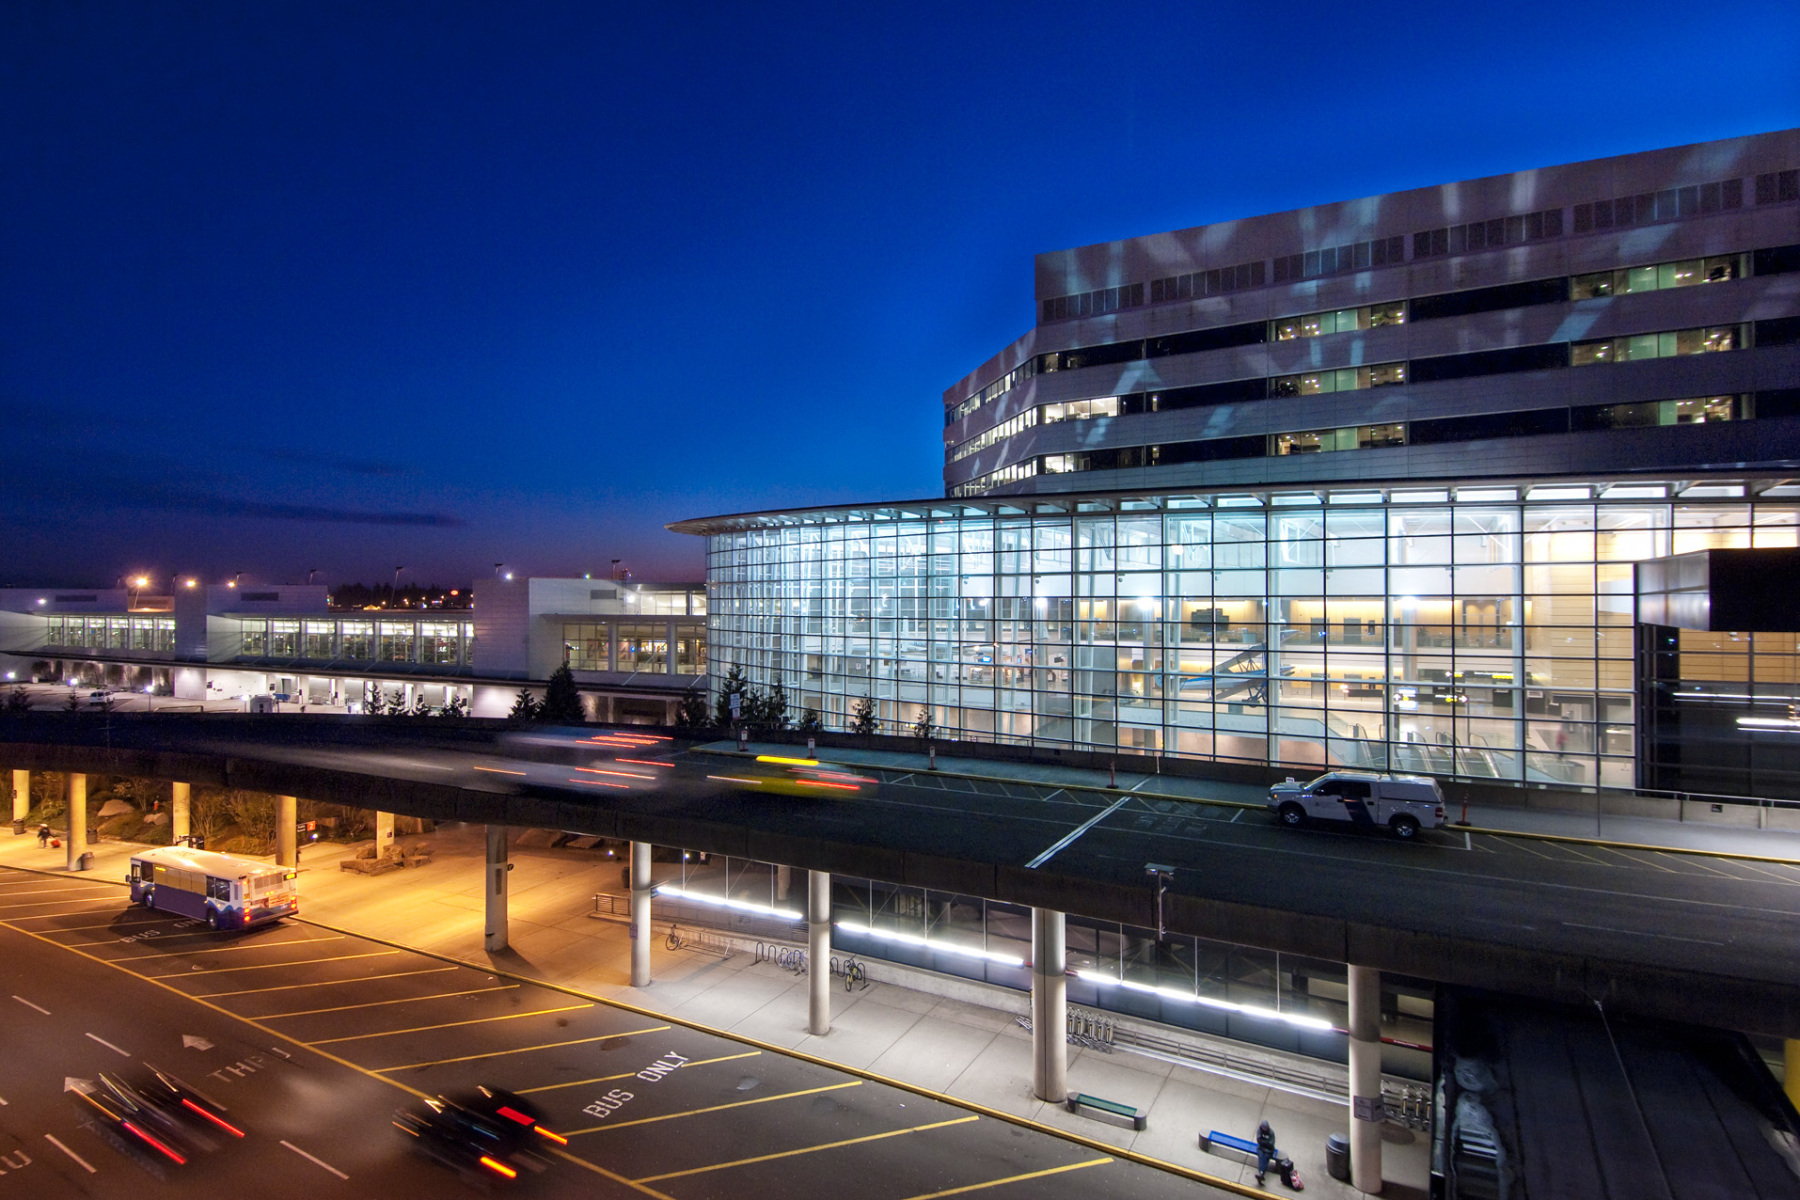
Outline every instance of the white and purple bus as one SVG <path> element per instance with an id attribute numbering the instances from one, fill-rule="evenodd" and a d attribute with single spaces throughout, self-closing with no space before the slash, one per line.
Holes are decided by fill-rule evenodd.
<path id="1" fill-rule="evenodd" d="M 147 850 L 132 856 L 128 878 L 134 903 L 205 921 L 212 929 L 245 929 L 298 913 L 297 870 L 217 853 L 177 846 Z"/>

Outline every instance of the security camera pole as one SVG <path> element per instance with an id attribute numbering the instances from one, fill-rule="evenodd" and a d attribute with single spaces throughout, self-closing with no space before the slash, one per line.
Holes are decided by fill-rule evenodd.
<path id="1" fill-rule="evenodd" d="M 1164 896 L 1169 882 L 1173 876 L 1175 868 L 1166 864 L 1148 863 L 1145 866 L 1146 875 L 1156 878 L 1156 906 L 1158 942 L 1163 941 L 1165 937 Z"/>

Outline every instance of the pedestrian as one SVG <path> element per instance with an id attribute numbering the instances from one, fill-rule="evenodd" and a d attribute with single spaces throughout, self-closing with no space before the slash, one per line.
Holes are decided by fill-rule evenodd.
<path id="1" fill-rule="evenodd" d="M 1259 1123 L 1256 1136 L 1257 1167 L 1256 1178 L 1258 1186 L 1264 1186 L 1265 1175 L 1271 1163 L 1278 1155 L 1275 1136 L 1268 1120 L 1264 1120 Z"/>
<path id="2" fill-rule="evenodd" d="M 38 840 L 41 848 L 47 848 L 51 833 L 50 827 L 46 824 L 40 824 L 38 832 Z"/>

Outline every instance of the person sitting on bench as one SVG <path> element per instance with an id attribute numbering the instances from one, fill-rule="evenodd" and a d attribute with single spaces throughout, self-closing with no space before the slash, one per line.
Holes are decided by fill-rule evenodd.
<path id="1" fill-rule="evenodd" d="M 1256 1175 L 1257 1185 L 1262 1186 L 1265 1181 L 1265 1175 L 1272 1161 L 1280 1156 L 1276 1146 L 1276 1139 L 1271 1126 L 1267 1119 L 1259 1122 L 1256 1137 L 1257 1170 Z"/>

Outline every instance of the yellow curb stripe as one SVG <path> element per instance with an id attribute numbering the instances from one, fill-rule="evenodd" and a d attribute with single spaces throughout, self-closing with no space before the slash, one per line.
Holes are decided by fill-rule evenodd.
<path id="1" fill-rule="evenodd" d="M 612 1082 L 638 1075 L 638 1071 L 626 1071 L 618 1074 L 595 1078 L 517 1090 L 516 1094 L 526 1095 L 604 1082 Z M 678 1069 L 683 1069 L 756 1056 L 763 1052 L 754 1050 L 741 1053 L 681 1063 Z"/>
<path id="2" fill-rule="evenodd" d="M 800 1097 L 853 1087 L 861 1086 L 863 1080 L 850 1080 L 844 1082 L 786 1093 L 766 1096 L 694 1109 L 568 1131 L 568 1137 L 682 1118 Z"/>
<path id="3" fill-rule="evenodd" d="M 375 1073 L 382 1074 L 434 1066 L 465 1062 L 562 1047 L 585 1044 L 617 1038 L 667 1030 L 671 1026 L 661 1025 L 655 1027 L 625 1031 L 562 1042 L 522 1047 L 431 1061 L 398 1065 L 372 1069 Z"/>
<path id="4" fill-rule="evenodd" d="M 1108 1164 L 1116 1160 L 1109 1156 L 1016 1175 L 981 1183 L 960 1186 L 906 1198 L 906 1200 L 940 1200 L 944 1197 L 959 1195 L 1095 1166 Z"/>

